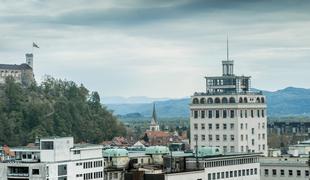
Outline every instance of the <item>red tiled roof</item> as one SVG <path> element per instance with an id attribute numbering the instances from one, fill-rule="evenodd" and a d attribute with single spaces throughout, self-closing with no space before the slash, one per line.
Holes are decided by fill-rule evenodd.
<path id="1" fill-rule="evenodd" d="M 147 136 L 150 137 L 168 137 L 171 135 L 167 132 L 161 131 L 146 131 Z"/>

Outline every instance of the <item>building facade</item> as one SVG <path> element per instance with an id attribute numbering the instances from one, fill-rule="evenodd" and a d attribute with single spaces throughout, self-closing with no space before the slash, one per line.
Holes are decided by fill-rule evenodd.
<path id="1" fill-rule="evenodd" d="M 223 76 L 205 77 L 206 81 L 206 92 L 196 93 L 191 97 L 190 110 L 190 120 L 191 148 L 194 149 L 197 143 L 198 147 L 205 146 L 216 146 L 222 148 L 224 152 L 262 152 L 267 156 L 267 128 L 266 97 L 260 92 L 254 92 L 250 91 L 250 76 L 237 76 L 233 74 L 233 60 L 226 60 L 222 61 Z"/>
<path id="2" fill-rule="evenodd" d="M 265 158 L 260 158 L 260 163 L 261 169 L 260 173 L 261 177 L 261 180 L 309 180 L 309 171 L 310 169 L 308 161 L 309 161 L 309 158 L 293 157 L 263 157 Z"/>
<path id="3" fill-rule="evenodd" d="M 18 179 L 29 180 L 81 180 L 94 179 L 103 180 L 104 160 L 102 154 L 102 146 L 98 145 L 82 144 L 74 144 L 72 137 L 59 137 L 55 138 L 46 138 L 40 139 L 40 143 L 39 146 L 28 148 L 27 147 L 12 149 L 16 156 L 14 160 L 0 163 L 0 177 L 6 180 L 14 180 Z"/>
<path id="4" fill-rule="evenodd" d="M 10 76 L 13 77 L 16 82 L 21 83 L 24 85 L 30 85 L 33 81 L 34 83 L 33 64 L 33 54 L 26 54 L 26 63 L 23 63 L 19 65 L 13 64 L 0 64 L 0 84 L 1 84 L 5 83 L 5 79 Z"/>

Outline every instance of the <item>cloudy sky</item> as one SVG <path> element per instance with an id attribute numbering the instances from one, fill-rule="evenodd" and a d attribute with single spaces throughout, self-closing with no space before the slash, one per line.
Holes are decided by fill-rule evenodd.
<path id="1" fill-rule="evenodd" d="M 204 91 L 204 75 L 221 75 L 221 60 L 226 59 L 226 37 L 229 33 L 230 45 L 230 56 L 235 62 L 235 74 L 252 76 L 252 87 L 267 90 L 275 90 L 291 86 L 310 88 L 309 78 L 310 74 L 310 3 L 306 0 L 256 0 L 116 0 L 51 0 L 0 0 L 0 63 L 21 64 L 24 60 L 24 54 L 32 50 L 32 41 L 36 42 L 41 48 L 34 50 L 34 68 L 36 79 L 40 81 L 47 75 L 82 83 L 91 90 L 97 91 L 104 96 L 126 96 L 170 97 L 175 98 L 190 96 L 194 91 Z"/>

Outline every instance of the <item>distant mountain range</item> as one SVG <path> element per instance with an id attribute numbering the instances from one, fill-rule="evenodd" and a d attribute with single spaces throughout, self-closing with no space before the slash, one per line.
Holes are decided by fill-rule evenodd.
<path id="1" fill-rule="evenodd" d="M 105 105 L 109 108 L 108 109 L 113 111 L 115 115 L 123 115 L 123 116 L 127 114 L 138 113 L 145 117 L 149 117 L 151 114 L 152 106 L 152 102 L 155 101 L 156 105 L 157 115 L 160 117 L 189 117 L 189 110 L 188 106 L 190 102 L 189 98 L 177 99 L 171 99 L 165 98 L 159 99 L 155 98 L 141 97 L 137 98 L 123 98 L 126 100 L 122 102 L 122 98 L 119 98 L 119 101 L 109 101 L 115 103 L 108 103 L 108 100 Z M 287 88 L 272 92 L 270 91 L 262 91 L 267 96 L 268 114 L 270 116 L 310 116 L 310 89 L 291 87 L 287 87 Z M 129 100 L 133 99 L 133 101 Z"/>
<path id="2" fill-rule="evenodd" d="M 144 96 L 125 97 L 117 96 L 111 96 L 109 97 L 103 97 L 102 100 L 104 103 L 105 104 L 128 104 L 151 103 L 155 101 L 162 101 L 171 99 L 169 98 L 152 98 Z"/>

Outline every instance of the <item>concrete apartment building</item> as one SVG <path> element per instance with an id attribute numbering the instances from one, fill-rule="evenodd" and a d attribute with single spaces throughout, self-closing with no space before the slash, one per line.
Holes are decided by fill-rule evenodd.
<path id="1" fill-rule="evenodd" d="M 191 97 L 190 110 L 190 120 L 191 148 L 194 149 L 197 143 L 198 147 L 209 146 L 214 146 L 222 148 L 224 152 L 261 152 L 266 156 L 268 151 L 267 142 L 267 126 L 266 97 L 260 92 L 251 92 L 250 87 L 250 76 L 238 76 L 234 75 L 234 61 L 229 59 L 227 55 L 227 60 L 222 61 L 222 68 L 223 72 L 222 76 L 209 77 L 205 77 L 206 81 L 206 92 L 196 93 Z"/>
<path id="2" fill-rule="evenodd" d="M 5 161 L 0 164 L 0 179 L 7 180 L 81 180 L 94 179 L 103 180 L 104 160 L 102 156 L 102 145 L 78 144 L 74 144 L 73 137 L 52 137 L 50 138 L 43 138 L 39 140 L 39 145 L 31 148 L 24 147 L 12 149 L 15 154 L 15 160 Z"/>

